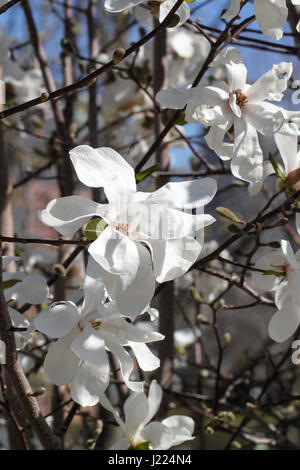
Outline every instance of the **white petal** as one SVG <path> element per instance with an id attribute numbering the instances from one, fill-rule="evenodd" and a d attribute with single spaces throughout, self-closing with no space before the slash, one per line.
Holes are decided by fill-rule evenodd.
<path id="1" fill-rule="evenodd" d="M 178 27 L 185 23 L 189 18 L 190 16 L 190 9 L 186 2 L 183 2 L 179 7 L 176 12 L 175 14 L 178 15 L 180 20 L 176 27 Z M 174 6 L 177 0 L 166 0 L 160 4 L 159 19 L 161 23 L 169 13 L 170 11 Z"/>
<path id="2" fill-rule="evenodd" d="M 178 415 L 174 415 L 167 418 L 162 421 L 162 424 L 168 427 L 172 432 L 173 439 L 172 446 L 178 445 L 188 440 L 195 439 L 192 435 L 194 431 L 195 425 L 194 420 L 190 417 Z"/>
<path id="3" fill-rule="evenodd" d="M 227 63 L 226 68 L 228 79 L 228 83 L 231 90 L 232 91 L 243 90 L 246 84 L 247 73 L 247 69 L 243 63 L 239 63 L 239 64 L 234 63 L 232 64 L 228 64 Z"/>
<path id="4" fill-rule="evenodd" d="M 157 382 L 156 380 L 152 380 L 152 381 L 149 388 L 148 395 L 148 412 L 147 416 L 146 423 L 150 422 L 154 417 L 159 409 L 162 398 L 162 390 L 160 386 Z"/>
<path id="5" fill-rule="evenodd" d="M 152 371 L 157 369 L 160 365 L 160 361 L 158 357 L 156 357 L 144 343 L 139 343 L 128 341 L 128 344 L 131 348 L 135 356 L 140 367 L 143 371 Z"/>
<path id="6" fill-rule="evenodd" d="M 21 314 L 16 310 L 8 306 L 8 310 L 12 323 L 13 326 L 16 327 L 27 328 L 31 325 L 25 316 L 26 315 Z"/>
<path id="7" fill-rule="evenodd" d="M 43 367 L 44 367 L 44 371 L 49 380 L 58 386 L 67 384 L 71 382 L 80 362 L 76 355 L 71 351 L 70 346 L 74 338 L 79 332 L 79 328 L 74 328 L 69 334 L 58 340 L 55 344 L 51 345 L 45 359 Z"/>
<path id="8" fill-rule="evenodd" d="M 124 265 L 126 270 L 119 275 L 114 275 L 108 272 L 103 272 L 103 278 L 110 297 L 114 299 L 120 312 L 125 316 L 134 317 L 144 312 L 150 303 L 155 291 L 155 284 L 152 266 L 151 256 L 148 250 L 140 242 L 135 243 L 130 240 L 128 241 L 132 244 L 126 254 L 126 258 L 123 258 Z M 90 251 L 91 255 L 97 260 L 97 254 Z"/>
<path id="9" fill-rule="evenodd" d="M 129 389 L 135 392 L 142 392 L 143 388 L 144 382 L 131 381 L 130 376 L 134 368 L 134 364 L 133 360 L 130 355 L 125 349 L 115 342 L 110 341 L 106 339 L 106 345 L 109 350 L 116 356 L 120 364 L 121 374 L 126 385 Z"/>
<path id="10" fill-rule="evenodd" d="M 70 196 L 56 199 L 55 199 L 49 203 L 45 209 L 39 212 L 39 218 L 42 223 L 47 226 L 52 227 L 65 236 L 71 236 L 85 224 L 93 215 L 105 216 L 107 205 L 101 205 L 95 202 L 80 196 Z"/>
<path id="11" fill-rule="evenodd" d="M 172 240 L 151 240 L 147 241 L 152 253 L 154 275 L 157 281 L 161 283 L 169 281 L 180 277 L 188 271 L 191 266 L 195 263 L 201 252 L 201 246 L 195 239 L 186 237 L 185 238 Z"/>
<path id="12" fill-rule="evenodd" d="M 78 368 L 72 382 L 70 394 L 73 400 L 83 406 L 93 406 L 97 404 L 99 400 L 100 391 L 105 391 L 109 383 L 110 369 L 107 361 L 101 365 L 95 365 L 91 364 L 86 361 L 83 361 Z"/>
<path id="13" fill-rule="evenodd" d="M 152 422 L 143 429 L 141 433 L 141 437 L 147 442 L 149 441 L 151 444 L 151 450 L 168 450 L 172 445 L 172 438 L 173 440 L 172 432 L 169 428 L 158 422 Z"/>
<path id="14" fill-rule="evenodd" d="M 282 253 L 283 253 L 287 261 L 293 268 L 298 269 L 298 263 L 293 250 L 289 241 L 285 240 L 281 240 L 280 244 L 281 244 Z"/>
<path id="15" fill-rule="evenodd" d="M 281 101 L 284 92 L 287 88 L 288 82 L 292 74 L 293 67 L 291 63 L 283 62 L 277 65 L 273 65 L 271 69 L 259 78 L 249 89 L 246 93 L 248 98 L 249 102 L 254 102 L 265 100 L 267 99 L 273 101 Z"/>
<path id="16" fill-rule="evenodd" d="M 233 157 L 231 163 L 231 169 L 234 176 L 248 182 L 255 182 L 261 180 L 263 172 L 263 168 L 262 164 L 263 160 L 263 154 L 258 141 L 257 131 L 248 123 L 241 119 L 236 118 L 234 122 L 234 134 L 235 136 Z"/>
<path id="17" fill-rule="evenodd" d="M 127 450 L 129 449 L 131 445 L 128 439 L 126 438 L 122 438 L 119 440 L 109 448 L 110 451 L 115 450 Z"/>
<path id="18" fill-rule="evenodd" d="M 130 439 L 134 437 L 139 429 L 144 423 L 148 413 L 148 401 L 144 393 L 143 392 L 139 393 L 133 393 L 129 396 L 124 405 L 125 422 L 126 430 L 127 434 Z"/>
<path id="19" fill-rule="evenodd" d="M 23 281 L 18 283 L 11 288 L 5 290 L 5 297 L 9 296 L 11 300 L 12 299 L 22 302 L 34 304 L 38 304 L 42 302 L 47 298 L 48 292 L 48 288 L 46 280 L 42 276 L 35 274 L 29 274 L 24 276 Z M 15 273 L 8 273 L 13 278 L 17 278 Z"/>
<path id="20" fill-rule="evenodd" d="M 261 180 L 257 182 L 253 182 L 249 184 L 248 189 L 250 196 L 253 196 L 257 194 L 261 189 L 266 178 L 270 175 L 275 173 L 272 164 L 268 161 L 264 161 L 263 164 L 263 171 L 262 178 Z"/>
<path id="21" fill-rule="evenodd" d="M 114 231 L 108 226 L 90 246 L 88 251 L 97 263 L 99 263 L 102 268 L 113 274 L 120 274 L 125 272 L 127 260 L 135 255 L 135 243 L 127 237 Z"/>
<path id="22" fill-rule="evenodd" d="M 118 152 L 110 148 L 106 147 L 95 149 L 86 145 L 81 145 L 70 150 L 70 156 L 79 180 L 87 186 L 96 188 L 103 187 L 107 198 L 110 202 L 117 201 L 120 195 L 129 193 L 136 192 L 136 186 L 134 170 Z"/>
<path id="23" fill-rule="evenodd" d="M 115 13 L 123 11 L 133 7 L 139 4 L 144 2 L 146 0 L 106 0 L 104 4 L 105 9 L 108 11 Z"/>
<path id="24" fill-rule="evenodd" d="M 101 334 L 97 334 L 96 330 L 88 323 L 87 323 L 82 332 L 76 337 L 72 343 L 71 348 L 72 350 L 79 358 L 89 362 L 95 365 L 102 366 L 103 364 L 107 364 L 107 359 L 105 349 L 105 342 Z"/>
<path id="25" fill-rule="evenodd" d="M 154 203 L 168 206 L 169 208 L 188 209 L 207 205 L 212 200 L 216 193 L 217 189 L 217 184 L 215 180 L 211 178 L 200 179 L 191 181 L 177 182 L 171 182 L 166 184 L 151 194 L 149 200 Z"/>
<path id="26" fill-rule="evenodd" d="M 42 311 L 34 318 L 33 322 L 37 330 L 38 330 L 52 338 L 60 338 L 64 336 L 70 332 L 80 320 L 80 315 L 76 306 L 73 302 L 65 301 L 67 302 L 58 302 L 53 304 L 48 308 Z"/>
<path id="27" fill-rule="evenodd" d="M 188 89 L 168 89 L 162 90 L 156 95 L 156 99 L 162 106 L 173 109 L 179 109 L 183 108 L 186 104 L 201 105 L 208 105 L 212 106 L 221 105 L 228 97 L 228 93 L 222 89 L 217 87 L 205 87 L 199 86 L 194 88 Z"/>
<path id="28" fill-rule="evenodd" d="M 264 0 L 263 2 L 260 0 L 255 0 L 254 5 L 255 15 L 263 33 L 267 36 L 278 40 L 282 38 L 283 32 L 283 27 L 286 21 L 287 21 L 288 11 L 286 4 L 286 0 Z"/>
<path id="29" fill-rule="evenodd" d="M 278 133 L 275 136 L 275 141 L 278 148 L 285 167 L 285 175 L 288 175 L 292 171 L 298 168 L 297 150 L 298 144 L 298 136 L 294 135 L 290 136 L 291 135 L 285 135 Z"/>
<path id="30" fill-rule="evenodd" d="M 239 14 L 240 9 L 242 0 L 231 0 L 231 3 L 229 9 L 223 14 L 222 18 L 225 19 L 230 19 L 234 17 Z"/>
<path id="31" fill-rule="evenodd" d="M 101 270 L 99 264 L 89 255 L 85 276 L 84 283 L 84 300 L 83 304 L 82 309 L 85 315 L 94 310 L 95 310 L 98 305 L 104 302 L 106 296 L 104 282 L 101 276 Z"/>
<path id="32" fill-rule="evenodd" d="M 269 335 L 271 339 L 275 341 L 280 343 L 285 341 L 290 338 L 297 329 L 300 323 L 300 309 L 293 304 L 289 299 L 282 306 L 282 308 L 275 313 L 272 317 L 269 323 L 268 328 Z"/>
<path id="33" fill-rule="evenodd" d="M 264 135 L 272 135 L 279 131 L 284 121 L 284 117 L 283 113 L 280 108 L 270 103 L 264 102 L 259 103 L 248 103 L 245 108 L 243 114 L 243 118 L 253 127 L 257 130 Z"/>

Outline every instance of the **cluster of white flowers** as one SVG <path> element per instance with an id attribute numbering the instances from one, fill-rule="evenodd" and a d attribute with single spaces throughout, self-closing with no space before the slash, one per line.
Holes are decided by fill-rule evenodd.
<path id="1" fill-rule="evenodd" d="M 98 235 L 88 248 L 90 256 L 86 270 L 83 305 L 79 308 L 71 301 L 57 302 L 37 315 L 33 323 L 36 329 L 52 338 L 58 339 L 48 352 L 44 365 L 45 373 L 54 384 L 63 385 L 71 382 L 71 397 L 83 406 L 93 405 L 102 400 L 110 379 L 110 368 L 106 351 L 110 351 L 119 361 L 123 379 L 128 388 L 137 394 L 128 400 L 146 400 L 143 391 L 144 383 L 129 380 L 134 368 L 133 359 L 125 347 L 129 347 L 142 370 L 153 371 L 159 367 L 159 360 L 148 348 L 146 343 L 163 340 L 163 336 L 155 331 L 150 332 L 132 323 L 136 316 L 149 312 L 152 318 L 157 317 L 149 306 L 155 291 L 155 281 L 161 283 L 178 278 L 185 274 L 198 258 L 203 246 L 205 227 L 215 221 L 212 216 L 204 213 L 204 208 L 214 197 L 216 190 L 216 181 L 210 178 L 192 181 L 169 183 L 152 193 L 137 192 L 134 170 L 117 152 L 110 148 L 92 148 L 88 146 L 78 146 L 69 153 L 79 181 L 90 187 L 103 187 L 108 200 L 108 204 L 101 204 L 76 195 L 53 200 L 39 215 L 41 221 L 46 225 L 54 228 L 65 236 L 71 236 L 94 216 L 101 218 L 96 229 Z M 163 448 L 166 439 L 172 446 L 191 438 L 192 425 L 190 419 L 171 417 L 160 424 L 151 423 L 141 433 L 139 429 L 143 422 L 136 423 L 137 428 L 129 438 L 132 447 L 138 436 L 139 444 L 143 435 L 149 441 L 148 431 L 154 426 L 159 427 L 160 432 L 151 443 L 155 448 Z M 184 421 L 187 425 L 180 438 L 174 433 Z M 148 423 L 152 416 L 147 416 Z"/>
<path id="2" fill-rule="evenodd" d="M 162 390 L 155 380 L 151 381 L 147 397 L 144 392 L 145 384 L 134 376 L 136 362 L 145 373 L 159 368 L 159 360 L 147 344 L 165 340 L 159 332 L 143 328 L 135 319 L 148 313 L 151 321 L 157 319 L 158 312 L 150 307 L 157 284 L 178 279 L 188 272 L 199 257 L 204 245 L 204 229 L 216 220 L 203 210 L 213 199 L 217 189 L 216 181 L 211 178 L 180 182 L 170 182 L 154 192 L 138 192 L 134 170 L 118 152 L 109 147 L 93 148 L 87 145 L 79 145 L 71 150 L 70 158 L 79 181 L 89 188 L 103 188 L 108 203 L 99 203 L 78 195 L 54 199 L 39 214 L 40 221 L 66 237 L 71 237 L 96 217 L 95 239 L 88 247 L 89 256 L 85 274 L 83 301 L 77 305 L 70 300 L 53 303 L 39 313 L 31 323 L 15 309 L 8 306 L 13 326 L 28 330 L 15 335 L 18 350 L 22 348 L 35 329 L 53 340 L 44 362 L 44 371 L 49 380 L 57 386 L 71 384 L 70 394 L 73 400 L 83 406 L 93 406 L 99 402 L 112 413 L 125 435 L 112 449 L 166 449 L 192 439 L 194 421 L 187 416 L 171 416 L 160 422 L 152 421 L 160 406 Z M 209 41 L 202 36 L 192 40 L 182 30 L 170 32 L 169 63 L 174 87 L 160 91 L 156 97 L 159 104 L 170 109 L 185 109 L 186 122 L 202 124 L 209 129 L 205 139 L 209 147 L 223 160 L 230 160 L 232 175 L 248 183 L 251 196 L 261 191 L 264 180 L 275 171 L 274 165 L 265 159 L 258 135 L 273 136 L 284 164 L 278 168 L 289 188 L 299 189 L 300 155 L 298 151 L 298 137 L 300 133 L 300 112 L 292 112 L 272 103 L 281 101 L 291 79 L 293 68 L 290 62 L 276 64 L 253 84 L 247 83 L 247 70 L 237 49 L 230 47 L 223 50 L 210 65 L 210 70 L 225 70 L 225 76 L 205 87 L 205 79 L 196 87 L 190 87 L 199 67 L 204 61 L 210 49 Z M 260 289 L 275 292 L 276 311 L 269 324 L 269 336 L 279 343 L 290 337 L 300 325 L 300 251 L 294 254 L 288 241 L 282 240 L 280 249 L 274 250 L 257 261 L 252 282 Z M 44 278 L 35 274 L 3 272 L 5 300 L 40 304 L 48 298 L 48 288 Z M 25 75 L 16 63 L 8 60 L 10 41 L 4 34 L 0 55 L 0 64 L 6 67 L 5 79 L 12 94 L 11 100 L 26 101 L 36 94 L 34 86 L 24 86 L 24 79 L 32 81 L 41 91 L 41 74 L 34 69 Z M 281 39 L 288 12 L 285 0 L 254 0 L 255 15 L 263 33 L 269 37 Z M 104 119 L 113 113 L 127 111 L 147 104 L 146 97 L 131 84 L 122 88 L 117 80 L 108 86 L 109 91 L 103 99 Z M 124 406 L 124 422 L 106 396 L 111 374 L 108 352 L 119 361 L 121 376 L 131 393 Z M 105 10 L 116 13 L 138 6 L 136 16 L 147 24 L 149 11 L 146 0 L 105 0 Z M 212 280 L 211 276 L 203 274 L 201 280 L 204 300 L 211 303 L 229 285 L 226 279 Z M 177 0 L 160 0 L 151 6 L 161 23 Z M 178 7 L 176 28 L 182 25 L 190 18 L 190 7 L 184 2 Z M 227 20 L 239 14 L 243 1 L 232 0 L 230 7 L 222 17 Z M 0 341 L 0 363 L 5 363 L 5 346 Z M 211 267 L 217 271 L 223 268 L 221 261 L 213 260 Z M 16 258 L 2 257 L 3 269 Z M 300 235 L 300 213 L 296 213 L 296 226 Z M 205 248 L 207 253 L 216 249 L 216 242 Z M 136 61 L 145 60 L 147 49 Z M 291 0 L 293 5 L 300 5 L 300 0 Z M 222 252 L 223 257 L 230 259 L 228 252 Z"/>

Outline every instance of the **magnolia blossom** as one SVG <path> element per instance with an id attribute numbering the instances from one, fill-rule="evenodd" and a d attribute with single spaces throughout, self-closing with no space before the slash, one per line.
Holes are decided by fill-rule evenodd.
<path id="1" fill-rule="evenodd" d="M 278 310 L 271 319 L 268 328 L 269 336 L 275 341 L 282 342 L 288 339 L 296 330 L 300 324 L 300 292 L 299 288 L 300 282 L 300 249 L 294 254 L 289 242 L 285 240 L 281 240 L 281 249 L 274 250 L 262 257 L 256 262 L 255 267 L 264 271 L 264 273 L 254 271 L 252 277 L 254 284 L 260 289 L 267 291 L 275 291 L 275 302 Z"/>
<path id="2" fill-rule="evenodd" d="M 148 0 L 106 0 L 104 5 L 106 10 L 113 13 L 117 13 L 131 8 L 144 3 L 148 4 Z M 158 0 L 157 5 L 159 8 L 159 21 L 162 22 L 169 13 L 174 6 L 177 0 Z M 179 23 L 175 26 L 179 26 L 183 24 L 189 19 L 190 15 L 190 9 L 186 2 L 184 1 L 177 10 L 175 14 L 179 17 Z"/>
<path id="3" fill-rule="evenodd" d="M 211 201 L 216 191 L 216 181 L 210 178 L 199 180 L 169 183 L 152 193 L 137 192 L 134 172 L 132 168 L 117 152 L 109 148 L 94 149 L 85 145 L 74 148 L 70 153 L 71 160 L 80 181 L 90 187 L 103 187 L 109 203 L 100 204 L 79 196 L 73 196 L 55 199 L 39 215 L 40 219 L 45 225 L 53 227 L 64 236 L 71 236 L 94 215 L 98 215 L 106 221 L 107 226 L 89 248 L 89 253 L 99 263 L 106 288 L 110 297 L 114 299 L 119 310 L 126 315 L 135 316 L 141 313 L 149 304 L 153 296 L 155 287 L 155 279 L 159 282 L 170 281 L 184 274 L 197 259 L 202 249 L 204 227 L 215 221 L 211 216 L 203 214 L 203 207 Z M 191 215 L 192 208 L 197 208 L 197 215 Z"/>
<path id="4" fill-rule="evenodd" d="M 227 62 L 224 64 L 227 72 L 228 83 L 218 82 L 213 86 L 199 86 L 189 89 L 166 89 L 158 93 L 156 97 L 159 103 L 168 108 L 180 109 L 187 105 L 186 120 L 192 122 L 201 122 L 211 128 L 206 137 L 206 141 L 210 148 L 216 152 L 222 159 L 231 159 L 231 168 L 233 175 L 243 180 L 253 183 L 261 181 L 263 172 L 263 153 L 258 140 L 258 132 L 264 135 L 272 135 L 279 131 L 285 120 L 283 110 L 277 106 L 266 101 L 281 101 L 292 73 L 292 64 L 284 62 L 274 66 L 252 85 L 246 83 L 247 70 L 242 61 L 238 62 L 236 57 L 240 53 L 236 52 L 232 60 L 233 54 L 222 55 Z M 224 142 L 225 136 L 232 126 L 234 126 L 234 144 Z"/>
<path id="5" fill-rule="evenodd" d="M 159 360 L 148 348 L 145 343 L 162 340 L 164 338 L 160 333 L 146 331 L 126 321 L 123 314 L 118 310 L 114 302 L 102 303 L 106 298 L 104 286 L 100 273 L 99 266 L 90 258 L 88 263 L 84 285 L 84 303 L 80 309 L 71 301 L 58 302 L 51 305 L 48 309 L 44 310 L 36 316 L 33 322 L 36 329 L 50 337 L 58 340 L 49 350 L 45 359 L 44 366 L 45 373 L 50 380 L 57 385 L 64 385 L 71 382 L 71 398 L 83 406 L 92 406 L 98 402 L 100 390 L 104 391 L 109 384 L 110 368 L 106 351 L 113 353 L 119 361 L 122 375 L 125 383 L 132 391 L 142 391 L 144 382 L 136 382 L 129 380 L 134 367 L 134 362 L 125 347 L 130 347 L 141 369 L 145 371 L 151 371 L 159 367 Z"/>
<path id="6" fill-rule="evenodd" d="M 162 389 L 154 379 L 149 386 L 148 398 L 144 393 L 135 393 L 131 394 L 124 404 L 125 422 L 121 419 L 116 411 L 104 394 L 101 395 L 100 401 L 103 406 L 112 412 L 117 422 L 124 432 L 126 437 L 119 440 L 110 450 L 144 449 L 155 450 L 166 450 L 174 446 L 180 445 L 184 442 L 194 439 L 192 435 L 194 430 L 194 422 L 192 418 L 186 416 L 176 415 L 168 417 L 161 422 L 151 421 L 159 409 L 162 397 Z"/>
<path id="7" fill-rule="evenodd" d="M 254 0 L 254 9 L 256 18 L 262 31 L 267 36 L 279 40 L 283 35 L 283 27 L 287 20 L 288 16 L 288 9 L 286 0 Z M 230 19 L 238 15 L 242 4 L 242 0 L 231 0 L 231 4 L 230 7 L 223 16 L 224 19 Z M 291 0 L 292 5 L 300 5 L 300 0 Z M 299 28 L 300 22 L 299 23 L 297 29 Z"/>

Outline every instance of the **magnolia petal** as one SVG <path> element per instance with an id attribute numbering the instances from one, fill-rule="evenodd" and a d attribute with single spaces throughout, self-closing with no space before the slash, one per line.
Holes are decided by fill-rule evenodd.
<path id="1" fill-rule="evenodd" d="M 172 446 L 172 442 L 173 438 L 172 433 L 170 429 L 159 422 L 150 422 L 141 432 L 141 436 L 145 442 L 151 442 L 151 450 L 168 450 Z"/>
<path id="2" fill-rule="evenodd" d="M 86 316 L 90 312 L 96 309 L 97 306 L 105 301 L 106 295 L 105 289 L 104 282 L 101 276 L 101 270 L 99 264 L 89 255 L 85 276 L 84 283 L 84 301 L 82 306 L 82 310 Z"/>
<path id="3" fill-rule="evenodd" d="M 80 364 L 72 381 L 71 390 L 70 392 L 71 398 L 82 406 L 93 406 L 97 404 L 99 400 L 100 390 L 104 392 L 109 384 L 110 368 L 107 360 L 101 365 L 95 365 L 85 361 Z"/>
<path id="4" fill-rule="evenodd" d="M 70 157 L 75 169 L 77 176 L 82 183 L 89 187 L 103 187 L 106 195 L 110 202 L 117 201 L 120 195 L 129 193 L 136 192 L 136 186 L 134 170 L 118 152 L 108 147 L 104 147 L 95 149 L 87 145 L 80 145 L 70 151 Z"/>
<path id="5" fill-rule="evenodd" d="M 284 121 L 284 116 L 282 110 L 276 106 L 270 103 L 264 102 L 259 103 L 248 103 L 244 110 L 243 114 L 243 118 L 254 128 L 259 132 L 264 135 L 272 135 L 279 131 Z"/>
<path id="6" fill-rule="evenodd" d="M 81 359 L 89 362 L 95 365 L 101 366 L 104 364 L 108 363 L 108 362 L 105 350 L 105 343 L 104 339 L 101 335 L 96 332 L 92 326 L 87 323 L 83 330 L 74 340 L 71 345 L 72 351 Z"/>
<path id="7" fill-rule="evenodd" d="M 146 0 L 106 0 L 104 4 L 105 9 L 110 12 L 115 13 L 123 11 L 136 6 L 137 5 L 142 3 Z"/>
<path id="8" fill-rule="evenodd" d="M 216 193 L 217 189 L 217 182 L 212 178 L 205 178 L 191 181 L 177 182 L 171 182 L 166 184 L 154 192 L 148 199 L 149 202 L 165 205 L 169 208 L 186 209 L 196 208 L 207 205 L 212 200 Z"/>
<path id="9" fill-rule="evenodd" d="M 270 161 L 264 161 L 263 164 L 263 170 L 262 179 L 259 181 L 250 183 L 248 187 L 248 191 L 251 197 L 257 194 L 258 194 L 261 189 L 266 178 L 270 175 L 275 173 L 274 169 Z"/>
<path id="10" fill-rule="evenodd" d="M 254 0 L 254 9 L 256 18 L 258 22 L 263 33 L 270 38 L 278 40 L 282 38 L 283 32 L 283 27 L 286 21 L 287 21 L 288 11 L 286 4 L 286 0 L 264 0 L 263 2 L 260 0 Z"/>
<path id="11" fill-rule="evenodd" d="M 201 105 L 208 105 L 212 106 L 221 105 L 228 97 L 228 92 L 220 88 L 216 87 L 205 87 L 199 86 L 194 88 L 188 89 L 168 89 L 162 90 L 156 95 L 156 99 L 162 106 L 173 109 L 179 109 L 183 108 L 186 104 Z"/>
<path id="12" fill-rule="evenodd" d="M 285 135 L 278 133 L 275 136 L 275 141 L 280 153 L 282 159 L 284 164 L 285 171 L 285 175 L 287 175 L 292 171 L 299 168 L 299 162 L 297 157 L 298 139 L 298 135 Z"/>
<path id="13" fill-rule="evenodd" d="M 241 7 L 241 4 L 242 0 L 231 0 L 231 3 L 229 8 L 222 16 L 223 19 L 230 19 L 238 15 Z"/>
<path id="14" fill-rule="evenodd" d="M 52 338 L 61 338 L 67 334 L 76 326 L 80 319 L 80 315 L 78 309 L 74 303 L 69 301 L 59 302 L 53 304 L 48 308 L 42 311 L 34 318 L 33 322 L 36 329 L 40 331 L 48 336 Z"/>
<path id="15" fill-rule="evenodd" d="M 6 300 L 13 299 L 22 302 L 26 303 L 37 304 L 41 303 L 46 300 L 48 293 L 48 288 L 46 280 L 42 276 L 35 274 L 27 274 L 29 275 L 24 275 L 23 280 L 11 288 L 4 290 Z M 17 273 L 8 273 L 13 279 L 18 277 Z"/>
<path id="16" fill-rule="evenodd" d="M 228 78 L 228 82 L 229 86 L 232 91 L 241 90 L 243 90 L 246 84 L 247 73 L 247 69 L 243 63 L 234 63 L 230 64 L 226 64 L 226 68 Z"/>
<path id="17" fill-rule="evenodd" d="M 160 366 L 160 362 L 159 358 L 154 355 L 145 343 L 139 343 L 128 341 L 128 344 L 131 348 L 141 369 L 144 371 L 151 371 L 155 370 Z"/>
<path id="18" fill-rule="evenodd" d="M 105 217 L 107 205 L 102 205 L 80 196 L 75 195 L 73 196 L 64 197 L 52 200 L 47 206 L 45 210 L 39 211 L 38 215 L 41 222 L 45 225 L 53 228 L 64 236 L 73 236 L 76 231 L 89 221 L 92 216 L 97 215 Z"/>
<path id="19" fill-rule="evenodd" d="M 130 376 L 134 368 L 134 364 L 133 360 L 130 355 L 125 349 L 115 342 L 106 339 L 106 345 L 109 350 L 116 356 L 120 364 L 121 374 L 126 385 L 129 389 L 135 392 L 142 392 L 143 388 L 144 382 L 131 381 Z"/>
<path id="20" fill-rule="evenodd" d="M 273 65 L 271 69 L 263 75 L 248 89 L 246 93 L 249 102 L 259 102 L 267 99 L 273 101 L 281 101 L 284 92 L 287 88 L 288 82 L 292 74 L 293 67 L 292 63 L 282 62 L 279 64 Z"/>
<path id="21" fill-rule="evenodd" d="M 152 381 L 149 388 L 148 395 L 148 412 L 147 417 L 145 423 L 147 423 L 151 421 L 154 417 L 159 409 L 162 398 L 162 390 L 160 386 L 157 382 L 156 380 L 152 380 Z"/>
<path id="22" fill-rule="evenodd" d="M 285 341 L 290 338 L 297 329 L 300 323 L 300 309 L 297 307 L 288 299 L 282 306 L 282 308 L 275 313 L 272 317 L 269 323 L 268 328 L 268 332 L 271 339 L 275 341 L 280 343 Z"/>
<path id="23" fill-rule="evenodd" d="M 157 281 L 161 283 L 173 280 L 180 277 L 188 271 L 191 266 L 195 263 L 199 256 L 201 251 L 201 246 L 195 239 L 188 237 L 183 237 L 185 238 L 174 240 L 151 240 L 147 241 L 152 253 L 154 275 Z"/>
<path id="24" fill-rule="evenodd" d="M 76 326 L 69 334 L 61 338 L 54 344 L 50 347 L 45 359 L 43 367 L 46 375 L 51 382 L 59 386 L 67 384 L 71 382 L 79 365 L 80 361 L 76 355 L 71 351 L 70 346 L 75 336 L 79 333 L 79 329 Z"/>
<path id="25" fill-rule="evenodd" d="M 176 446 L 188 440 L 195 439 L 192 435 L 194 431 L 195 425 L 194 420 L 190 417 L 178 415 L 173 415 L 163 420 L 162 423 L 163 425 L 168 427 L 171 430 L 173 438 L 172 439 L 172 446 Z"/>
<path id="26" fill-rule="evenodd" d="M 139 393 L 135 393 L 131 394 L 125 402 L 124 407 L 125 420 L 126 432 L 129 439 L 133 439 L 136 434 L 143 424 L 148 414 L 148 403 L 147 398 L 143 392 Z"/>
<path id="27" fill-rule="evenodd" d="M 135 243 L 127 237 L 114 231 L 108 226 L 89 247 L 89 253 L 100 266 L 107 271 L 113 274 L 120 274 L 125 273 L 127 261 L 133 256 L 136 262 L 136 254 Z"/>
<path id="28" fill-rule="evenodd" d="M 263 169 L 262 162 L 263 164 L 263 154 L 260 146 L 256 129 L 247 122 L 242 119 L 235 118 L 234 123 L 234 133 L 235 137 L 233 157 L 231 163 L 231 169 L 234 176 L 250 183 L 259 181 L 262 179 Z"/>
<path id="29" fill-rule="evenodd" d="M 103 278 L 110 297 L 114 299 L 120 312 L 125 316 L 133 318 L 145 311 L 153 297 L 155 289 L 155 282 L 153 273 L 151 256 L 148 250 L 140 243 L 136 243 L 136 253 L 132 251 L 132 257 L 128 261 L 126 271 L 120 275 L 115 275 L 103 270 Z"/>
<path id="30" fill-rule="evenodd" d="M 286 259 L 289 264 L 295 269 L 299 269 L 299 266 L 293 250 L 291 245 L 289 241 L 285 240 L 281 240 L 280 245 L 281 243 L 281 248 L 282 252 Z"/>
<path id="31" fill-rule="evenodd" d="M 190 15 L 190 9 L 186 2 L 183 2 L 179 7 L 176 12 L 175 14 L 179 16 L 179 23 L 175 26 L 177 27 L 181 26 L 183 24 L 189 19 Z M 159 17 L 159 21 L 162 22 L 169 13 L 176 3 L 177 0 L 164 0 L 160 5 Z"/>
<path id="32" fill-rule="evenodd" d="M 111 451 L 114 450 L 127 450 L 129 449 L 131 445 L 128 439 L 126 438 L 121 438 L 121 439 L 116 442 L 116 443 L 111 446 L 109 450 Z"/>

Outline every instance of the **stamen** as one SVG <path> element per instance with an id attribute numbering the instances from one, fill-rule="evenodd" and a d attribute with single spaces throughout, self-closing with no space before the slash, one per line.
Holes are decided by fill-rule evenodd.
<path id="1" fill-rule="evenodd" d="M 241 108 L 242 108 L 247 104 L 248 100 L 247 96 L 240 91 L 241 90 L 237 90 L 234 92 L 236 96 L 236 104 Z"/>

